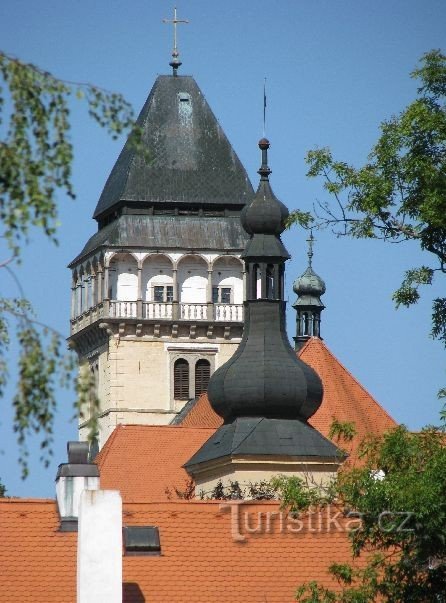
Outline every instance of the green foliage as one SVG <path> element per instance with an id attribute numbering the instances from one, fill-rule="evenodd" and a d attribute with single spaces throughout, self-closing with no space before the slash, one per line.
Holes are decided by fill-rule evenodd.
<path id="1" fill-rule="evenodd" d="M 6 134 L 0 142 L 0 218 L 3 225 L 3 235 L 16 257 L 20 254 L 20 246 L 32 225 L 40 229 L 56 242 L 57 214 L 56 192 L 61 190 L 71 197 L 75 196 L 71 180 L 73 150 L 70 138 L 70 97 L 86 100 L 89 115 L 115 138 L 133 126 L 134 115 L 130 106 L 121 95 L 109 92 L 92 85 L 66 82 L 31 64 L 24 63 L 13 57 L 0 52 L 0 121 Z"/>
<path id="2" fill-rule="evenodd" d="M 2 498 L 6 496 L 6 487 L 0 482 L 0 498 Z"/>
<path id="3" fill-rule="evenodd" d="M 54 410 L 56 406 L 55 389 L 56 384 L 66 386 L 74 367 L 74 357 L 61 352 L 64 341 L 60 334 L 36 322 L 31 305 L 27 300 L 0 298 L 0 397 L 8 377 L 7 357 L 12 333 L 19 346 L 19 356 L 17 389 L 13 399 L 14 415 L 14 428 L 20 448 L 20 456 L 19 461 L 22 467 L 22 477 L 28 474 L 28 460 L 27 437 L 33 434 L 41 434 L 40 448 L 41 452 L 41 461 L 47 466 L 50 460 L 53 437 Z"/>
<path id="4" fill-rule="evenodd" d="M 288 509 L 292 514 L 297 514 L 312 507 L 323 507 L 334 501 L 332 484 L 328 485 L 323 490 L 308 480 L 295 476 L 288 477 L 284 475 L 279 475 L 271 479 L 271 485 L 275 490 L 284 507 Z"/>
<path id="5" fill-rule="evenodd" d="M 347 421 L 343 422 L 339 420 L 335 417 L 333 417 L 330 427 L 328 435 L 329 438 L 338 442 L 342 440 L 346 442 L 351 442 L 356 435 L 357 431 L 354 422 L 349 422 Z"/>
<path id="6" fill-rule="evenodd" d="M 212 490 L 208 493 L 201 491 L 199 496 L 202 500 L 206 499 L 215 500 L 271 500 L 277 497 L 276 487 L 270 482 L 262 479 L 260 482 L 250 483 L 243 487 L 241 487 L 238 481 L 231 481 L 226 485 L 223 484 L 221 480 L 219 480 Z"/>
<path id="7" fill-rule="evenodd" d="M 335 493 L 333 498 L 341 508 L 350 509 L 361 518 L 360 528 L 349 533 L 353 556 L 362 558 L 364 564 L 333 563 L 328 570 L 338 583 L 338 588 L 328 590 L 314 582 L 300 586 L 295 599 L 301 603 L 314 602 L 325 603 L 329 601 L 339 603 L 355 602 L 368 603 L 379 601 L 394 603 L 444 601 L 446 582 L 446 435 L 443 429 L 427 428 L 415 435 L 401 425 L 378 438 L 370 438 L 362 445 L 364 465 L 360 468 L 345 468 L 340 471 L 333 487 Z M 294 478 L 284 479 L 282 490 L 286 495 L 284 501 L 290 508 L 294 506 L 302 511 L 305 498 L 300 488 L 295 489 Z M 308 495 L 307 504 L 326 504 L 324 493 L 318 501 L 312 491 Z M 384 474 L 378 475 L 379 468 Z"/>
<path id="8" fill-rule="evenodd" d="M 28 455 L 26 440 L 32 434 L 41 434 L 42 461 L 47 465 L 51 454 L 54 414 L 56 406 L 55 389 L 57 382 L 67 386 L 73 379 L 74 357 L 63 353 L 65 337 L 37 321 L 30 305 L 23 297 L 20 285 L 12 269 L 13 264 L 20 261 L 21 247 L 28 239 L 30 229 L 35 228 L 57 244 L 58 208 L 57 194 L 61 192 L 75 198 L 71 177 L 72 173 L 73 149 L 70 137 L 70 99 L 77 99 L 86 103 L 89 115 L 114 138 L 131 129 L 131 139 L 137 148 L 142 148 L 141 129 L 133 123 L 134 116 L 132 109 L 122 96 L 91 85 L 63 81 L 34 65 L 25 63 L 0 51 L 0 219 L 2 226 L 1 235 L 11 253 L 10 259 L 0 259 L 0 268 L 9 273 L 20 293 L 19 300 L 12 296 L 0 298 L 0 397 L 3 396 L 8 378 L 7 353 L 13 333 L 20 346 L 17 389 L 13 402 L 15 412 L 14 427 L 18 438 L 23 477 L 28 473 Z M 90 378 L 82 378 L 77 387 L 79 408 L 84 408 L 87 400 L 91 408 L 91 435 L 95 435 L 98 401 L 93 399 Z"/>
<path id="9" fill-rule="evenodd" d="M 397 306 L 410 306 L 419 300 L 419 286 L 432 284 L 435 273 L 445 273 L 446 251 L 446 56 L 437 49 L 427 53 L 421 58 L 420 66 L 410 75 L 420 81 L 417 98 L 398 115 L 382 123 L 380 136 L 370 153 L 366 164 L 359 169 L 335 159 L 328 147 L 309 151 L 306 158 L 309 177 L 323 177 L 325 189 L 334 201 L 320 204 L 316 207 L 313 226 L 332 228 L 337 235 L 346 235 L 357 238 L 377 238 L 393 242 L 413 241 L 430 254 L 434 264 L 408 270 L 402 283 L 393 296 Z M 446 343 L 446 298 L 434 299 L 432 335 Z M 308 226 L 311 219 L 298 209 L 290 218 L 290 222 Z"/>

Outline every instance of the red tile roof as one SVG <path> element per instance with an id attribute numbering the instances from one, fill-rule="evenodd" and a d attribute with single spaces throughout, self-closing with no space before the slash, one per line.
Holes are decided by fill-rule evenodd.
<path id="1" fill-rule="evenodd" d="M 300 358 L 314 369 L 319 375 L 323 383 L 324 395 L 321 406 L 309 422 L 327 438 L 334 417 L 340 421 L 354 422 L 358 435 L 354 440 L 353 453 L 361 439 L 368 434 L 378 435 L 397 425 L 391 417 L 351 374 L 332 353 L 320 338 L 310 338 L 298 353 Z M 222 425 L 222 420 L 213 410 L 206 395 L 202 395 L 180 425 L 187 427 L 211 427 L 215 429 Z"/>
<path id="2" fill-rule="evenodd" d="M 182 466 L 204 443 L 214 432 L 215 428 L 196 428 L 190 429 L 179 426 L 161 426 L 119 425 L 114 431 L 97 457 L 101 478 L 101 489 L 119 489 L 125 501 L 138 501 L 142 498 L 160 501 L 169 499 L 167 488 L 176 499 L 175 489 L 184 490 L 187 483 L 190 478 Z"/>
<path id="3" fill-rule="evenodd" d="M 234 541 L 231 534 L 231 512 L 221 508 L 219 502 L 193 502 L 133 503 L 124 505 L 123 525 L 157 525 L 160 531 L 161 556 L 125 556 L 123 560 L 124 603 L 185 603 L 232 603 L 239 600 L 245 603 L 292 603 L 295 588 L 303 581 L 317 580 L 327 586 L 334 584 L 325 569 L 333 562 L 344 562 L 350 559 L 350 546 L 345 532 L 337 530 L 333 524 L 328 531 L 325 519 L 321 531 L 317 528 L 318 522 L 306 523 L 299 532 L 297 524 L 291 524 L 294 534 L 285 515 L 281 519 L 277 503 L 243 504 L 240 509 L 242 542 Z M 76 599 L 76 534 L 57 532 L 58 517 L 55 501 L 1 500 L 0 505 L 0 526 L 2 537 L 0 552 L 0 600 L 10 603 L 74 603 Z"/>
<path id="4" fill-rule="evenodd" d="M 40 500 L 0 499 L 0 532 L 1 536 L 0 555 L 0 601 L 11 603 L 58 603 L 76 601 L 76 577 L 77 535 L 72 533 L 62 533 L 58 531 L 59 518 L 54 500 Z"/>

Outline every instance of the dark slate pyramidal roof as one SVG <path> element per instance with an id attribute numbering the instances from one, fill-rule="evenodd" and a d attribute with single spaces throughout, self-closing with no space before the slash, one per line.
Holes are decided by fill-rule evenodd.
<path id="1" fill-rule="evenodd" d="M 138 123 L 143 128 L 143 140 L 151 155 L 149 162 L 138 154 L 129 142 L 126 143 L 105 185 L 94 214 L 96 219 L 106 215 L 119 205 L 142 207 L 163 204 L 202 206 L 241 206 L 252 199 L 253 190 L 245 170 L 230 144 L 194 79 L 190 76 L 159 76 L 156 81 L 139 116 Z"/>

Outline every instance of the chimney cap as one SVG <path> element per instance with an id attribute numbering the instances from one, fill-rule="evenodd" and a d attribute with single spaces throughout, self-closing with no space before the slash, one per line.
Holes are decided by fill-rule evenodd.
<path id="1" fill-rule="evenodd" d="M 68 463 L 63 463 L 59 465 L 56 477 L 56 480 L 62 477 L 99 477 L 99 469 L 96 464 L 89 462 L 89 444 L 85 442 L 72 441 L 67 443 Z"/>

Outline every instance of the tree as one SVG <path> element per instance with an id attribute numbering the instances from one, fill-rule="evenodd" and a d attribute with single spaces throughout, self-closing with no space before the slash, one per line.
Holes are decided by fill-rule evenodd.
<path id="1" fill-rule="evenodd" d="M 322 508 L 335 503 L 346 515 L 360 518 L 359 526 L 349 532 L 353 556 L 364 560 L 360 567 L 334 561 L 328 570 L 339 582 L 339 589 L 327 589 L 315 582 L 299 585 L 295 599 L 301 603 L 368 603 L 378 601 L 393 603 L 422 603 L 446 601 L 446 437 L 444 429 L 427 428 L 415 435 L 401 425 L 380 437 L 368 438 L 361 445 L 363 463 L 361 467 L 346 466 L 340 470 L 335 480 L 326 491 L 308 490 L 294 478 L 280 478 L 276 483 L 285 506 L 296 512 L 302 512 L 312 504 Z"/>
<path id="2" fill-rule="evenodd" d="M 7 353 L 13 331 L 20 347 L 17 388 L 13 401 L 15 411 L 14 426 L 21 450 L 20 459 L 23 477 L 28 473 L 26 440 L 30 434 L 41 434 L 42 461 L 47 465 L 51 454 L 52 428 L 56 404 L 55 388 L 59 380 L 62 385 L 69 385 L 73 376 L 74 358 L 64 352 L 64 336 L 48 326 L 37 321 L 30 303 L 24 297 L 20 284 L 13 271 L 14 264 L 20 262 L 22 244 L 28 241 L 30 230 L 37 229 L 56 244 L 58 215 L 56 194 L 61 191 L 74 200 L 75 196 L 71 180 L 73 156 L 73 148 L 70 139 L 70 102 L 73 97 L 86 102 L 89 115 L 114 138 L 130 129 L 135 144 L 139 145 L 141 132 L 134 124 L 133 110 L 121 95 L 107 91 L 93 85 L 63 81 L 34 65 L 22 62 L 4 53 L 0 53 L 0 123 L 5 134 L 0 140 L 0 218 L 3 230 L 1 234 L 9 254 L 0 263 L 0 268 L 9 273 L 17 290 L 16 295 L 0 298 L 0 397 L 4 396 L 4 389 L 8 379 Z M 89 391 L 89 384 L 80 383 L 78 390 L 79 406 Z"/>
<path id="3" fill-rule="evenodd" d="M 316 204 L 314 215 L 299 210 L 290 215 L 290 224 L 299 223 L 305 226 L 332 227 L 336 234 L 358 238 L 381 239 L 393 242 L 413 242 L 426 252 L 427 264 L 408 269 L 400 286 L 392 296 L 397 306 L 409 306 L 417 302 L 420 296 L 419 287 L 433 283 L 434 276 L 446 273 L 446 56 L 437 49 L 427 53 L 421 58 L 420 66 L 410 75 L 420 81 L 417 98 L 404 111 L 381 124 L 381 135 L 371 151 L 366 165 L 357 168 L 335 159 L 328 147 L 309 151 L 306 158 L 309 168 L 307 176 L 324 178 L 324 188 L 335 201 Z M 446 297 L 433 299 L 432 335 L 446 343 Z"/>

